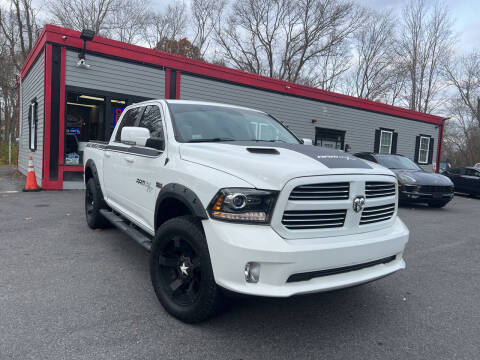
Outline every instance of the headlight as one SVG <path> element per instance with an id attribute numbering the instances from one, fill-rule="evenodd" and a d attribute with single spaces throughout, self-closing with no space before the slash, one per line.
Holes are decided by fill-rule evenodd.
<path id="1" fill-rule="evenodd" d="M 399 182 L 405 184 L 412 183 L 416 183 L 416 180 L 412 177 L 408 175 L 403 174 L 399 174 L 398 176 Z"/>
<path id="2" fill-rule="evenodd" d="M 271 215 L 278 195 L 278 191 L 273 191 L 239 188 L 226 188 L 219 191 L 212 200 L 208 207 L 208 212 L 213 219 L 234 222 L 245 223 L 268 224 L 271 219 Z"/>

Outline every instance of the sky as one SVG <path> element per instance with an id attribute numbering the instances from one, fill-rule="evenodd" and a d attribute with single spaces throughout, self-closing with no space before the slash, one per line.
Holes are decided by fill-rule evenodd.
<path id="1" fill-rule="evenodd" d="M 454 22 L 454 31 L 458 39 L 456 49 L 459 54 L 465 53 L 475 48 L 480 50 L 480 0 L 443 0 L 449 9 Z M 400 15 L 401 9 L 408 0 L 352 0 L 367 7 L 378 10 L 391 10 L 395 14 Z M 173 0 L 151 0 L 152 5 L 156 8 L 159 9 L 169 3 L 173 2 Z M 33 0 L 34 4 L 39 8 L 43 7 L 45 0 Z M 10 0 L 0 0 L 0 5 L 4 6 L 9 4 Z M 435 0 L 425 0 L 433 4 Z M 190 0 L 184 0 L 187 4 Z"/>
<path id="2" fill-rule="evenodd" d="M 447 5 L 451 16 L 454 21 L 454 31 L 458 40 L 456 50 L 459 54 L 463 54 L 475 48 L 480 50 L 480 0 L 446 0 L 442 1 Z M 380 10 L 391 10 L 395 14 L 400 15 L 402 7 L 409 1 L 405 0 L 353 0 L 358 3 L 370 8 Z M 434 0 L 427 0 L 427 3 L 434 3 Z"/>

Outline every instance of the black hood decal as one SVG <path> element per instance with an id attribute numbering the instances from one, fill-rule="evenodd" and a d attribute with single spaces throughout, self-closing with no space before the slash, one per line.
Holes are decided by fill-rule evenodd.
<path id="1" fill-rule="evenodd" d="M 341 151 L 337 150 L 320 147 L 312 145 L 294 144 L 290 144 L 278 142 L 246 141 L 237 141 L 233 142 L 224 142 L 232 145 L 245 146 L 252 148 L 268 148 L 287 149 L 304 155 L 318 161 L 329 168 L 346 168 L 367 169 L 371 169 L 367 162 Z"/>

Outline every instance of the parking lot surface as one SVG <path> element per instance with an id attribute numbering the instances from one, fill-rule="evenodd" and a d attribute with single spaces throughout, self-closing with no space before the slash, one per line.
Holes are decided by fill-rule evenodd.
<path id="1" fill-rule="evenodd" d="M 150 283 L 147 252 L 116 229 L 93 231 L 86 226 L 83 211 L 83 191 L 12 193 L 12 187 L 0 189 L 0 359 L 336 359 L 480 359 L 480 200 L 457 196 L 443 209 L 432 209 L 421 206 L 401 208 L 400 215 L 410 228 L 411 236 L 406 252 L 407 269 L 378 281 L 350 289 L 285 299 L 243 298 L 231 300 L 229 308 L 224 314 L 203 324 L 186 325 L 170 317 L 158 303 Z"/>

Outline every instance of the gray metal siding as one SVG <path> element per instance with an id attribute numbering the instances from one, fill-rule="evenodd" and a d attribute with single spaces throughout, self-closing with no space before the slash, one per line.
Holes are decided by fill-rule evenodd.
<path id="1" fill-rule="evenodd" d="M 315 139 L 315 126 L 346 131 L 345 143 L 351 146 L 352 152 L 373 151 L 375 130 L 381 127 L 395 130 L 398 134 L 397 153 L 404 155 L 412 159 L 414 158 L 416 136 L 423 134 L 432 136 L 435 140 L 433 162 L 435 162 L 438 139 L 438 129 L 435 125 L 388 115 L 291 96 L 194 76 L 182 74 L 181 79 L 180 98 L 187 100 L 196 100 L 218 102 L 253 108 L 269 113 L 285 123 L 298 137 Z M 432 165 L 422 166 L 428 171 L 432 171 Z M 313 119 L 319 120 L 316 124 L 311 123 Z"/>
<path id="2" fill-rule="evenodd" d="M 77 67 L 78 57 L 78 53 L 73 51 L 67 51 L 66 60 L 66 85 L 106 91 L 149 98 L 164 98 L 165 94 L 165 71 L 151 67 L 87 54 L 85 59 L 90 66 L 90 69 L 81 68 Z"/>
<path id="3" fill-rule="evenodd" d="M 21 173 L 26 174 L 27 172 L 28 160 L 31 155 L 33 158 L 37 181 L 41 187 L 43 160 L 43 138 L 44 116 L 44 92 L 45 72 L 44 67 L 45 61 L 44 52 L 42 52 L 21 83 L 21 88 L 22 106 L 20 120 L 21 133 L 19 140 L 18 168 Z M 29 132 L 28 115 L 30 102 L 36 97 L 38 103 L 37 112 L 38 117 L 37 132 L 37 150 L 32 152 L 29 148 Z"/>

